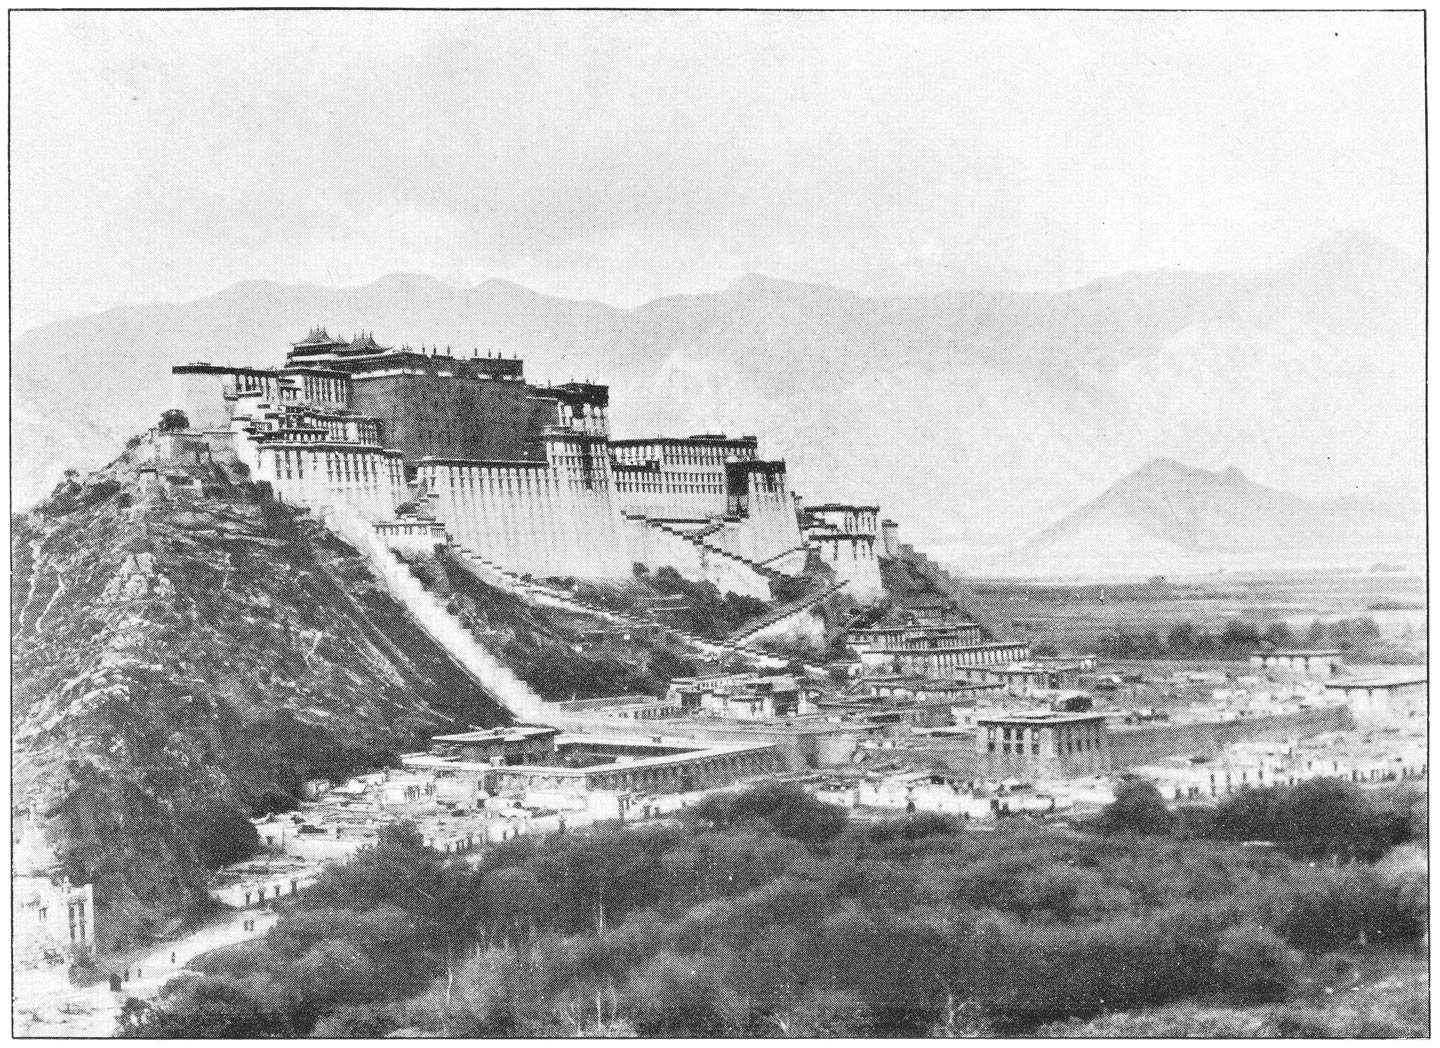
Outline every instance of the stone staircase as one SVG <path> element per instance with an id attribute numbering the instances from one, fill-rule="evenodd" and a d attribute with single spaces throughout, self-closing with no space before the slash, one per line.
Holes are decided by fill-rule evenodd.
<path id="1" fill-rule="evenodd" d="M 421 583 L 394 551 L 376 537 L 371 522 L 345 507 L 331 506 L 323 510 L 321 519 L 327 527 L 367 556 L 387 591 L 404 605 L 416 622 L 448 653 L 458 666 L 495 698 L 516 719 L 544 722 L 548 704 L 495 655 L 477 641 L 456 615 L 450 613 L 444 601 Z"/>
<path id="2" fill-rule="evenodd" d="M 644 618 L 608 608 L 565 591 L 534 581 L 493 562 L 465 546 L 451 545 L 462 565 L 481 581 L 526 599 L 578 613 L 594 616 L 613 623 L 643 629 L 658 628 L 667 635 L 712 656 L 735 655 L 772 664 L 784 665 L 784 661 L 769 653 L 745 646 L 730 638 L 720 641 L 706 639 L 651 618 Z"/>
<path id="3" fill-rule="evenodd" d="M 801 545 L 783 551 L 776 555 L 759 562 L 763 566 L 769 566 L 782 559 L 798 552 L 805 552 L 808 556 L 809 546 Z"/>
<path id="4" fill-rule="evenodd" d="M 807 611 L 841 589 L 848 584 L 848 580 L 842 580 L 822 586 L 817 590 L 788 602 L 748 622 L 727 636 L 726 640 L 732 643 L 738 643 L 769 627 L 787 618 Z"/>
<path id="5" fill-rule="evenodd" d="M 706 552 L 729 559 L 742 565 L 769 580 L 787 579 L 792 578 L 767 566 L 768 562 L 758 562 L 706 541 L 702 536 L 717 530 L 720 525 L 694 532 L 671 527 L 663 522 L 646 519 L 646 525 L 686 541 Z M 778 555 L 784 556 L 792 550 Z"/>

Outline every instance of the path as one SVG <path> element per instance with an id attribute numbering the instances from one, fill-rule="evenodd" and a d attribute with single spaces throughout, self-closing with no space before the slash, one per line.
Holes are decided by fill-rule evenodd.
<path id="1" fill-rule="evenodd" d="M 257 910 L 232 912 L 177 939 L 101 958 L 96 962 L 103 977 L 90 986 L 72 987 L 68 993 L 47 996 L 41 1001 L 14 1001 L 13 1030 L 18 1037 L 108 1037 L 114 1034 L 117 1019 L 127 997 L 154 998 L 165 984 L 195 958 L 204 953 L 263 935 L 279 919 L 276 913 Z M 131 976 L 118 994 L 109 989 L 108 974 L 113 971 L 123 975 L 128 967 Z M 255 929 L 247 931 L 244 924 L 253 920 Z"/>

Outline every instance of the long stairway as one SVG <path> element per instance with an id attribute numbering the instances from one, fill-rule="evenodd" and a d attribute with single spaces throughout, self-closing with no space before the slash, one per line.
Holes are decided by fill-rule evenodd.
<path id="1" fill-rule="evenodd" d="M 608 608 L 559 589 L 526 578 L 489 560 L 478 553 L 463 546 L 454 545 L 450 548 L 456 553 L 462 565 L 481 581 L 528 599 L 567 610 L 597 617 L 607 621 L 636 628 L 659 628 L 667 635 L 711 656 L 732 654 L 770 664 L 785 664 L 772 654 L 745 646 L 730 638 L 718 641 L 703 638 L 654 619 L 640 617 Z"/>
<path id="2" fill-rule="evenodd" d="M 788 550 L 762 563 L 735 553 L 705 540 L 704 535 L 718 530 L 718 525 L 699 531 L 687 531 L 673 527 L 661 521 L 646 519 L 646 525 L 681 539 L 707 552 L 735 561 L 769 580 L 787 579 L 794 578 L 768 566 L 769 562 L 793 552 Z"/>
<path id="3" fill-rule="evenodd" d="M 788 602 L 746 623 L 726 637 L 727 641 L 738 644 L 759 632 L 785 619 L 808 610 L 849 584 L 847 579 L 825 585 L 817 590 Z"/>

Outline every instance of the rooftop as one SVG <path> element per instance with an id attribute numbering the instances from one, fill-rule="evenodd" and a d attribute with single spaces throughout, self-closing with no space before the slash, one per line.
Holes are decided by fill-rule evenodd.
<path id="1" fill-rule="evenodd" d="M 1326 682 L 1326 687 L 1338 689 L 1388 687 L 1427 683 L 1429 677 L 1422 670 L 1408 673 L 1349 678 L 1334 678 Z"/>
<path id="2" fill-rule="evenodd" d="M 856 627 L 847 630 L 848 633 L 859 634 L 907 634 L 919 636 L 941 635 L 958 631 L 978 629 L 980 624 L 969 620 L 945 624 L 921 625 Z"/>
<path id="3" fill-rule="evenodd" d="M 737 444 L 754 445 L 758 444 L 758 437 L 751 435 L 739 437 L 728 437 L 723 434 L 701 434 L 686 438 L 661 436 L 612 440 L 610 444 L 623 447 L 635 447 L 660 444 L 670 445 L 705 444 Z"/>
<path id="4" fill-rule="evenodd" d="M 1092 722 L 1103 722 L 1107 715 L 1103 712 L 1074 713 L 1050 711 L 1018 711 L 1011 713 L 996 713 L 976 717 L 976 724 L 1001 723 L 1020 723 L 1041 725 L 1046 724 Z"/>
<path id="5" fill-rule="evenodd" d="M 478 743 L 495 741 L 516 742 L 528 739 L 558 734 L 559 729 L 553 727 L 520 725 L 506 728 L 486 729 L 448 735 L 433 736 L 431 742 L 466 743 Z"/>

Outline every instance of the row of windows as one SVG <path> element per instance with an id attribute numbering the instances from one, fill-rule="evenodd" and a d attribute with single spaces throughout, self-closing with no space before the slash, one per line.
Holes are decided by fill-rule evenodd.
<path id="1" fill-rule="evenodd" d="M 347 400 L 347 385 L 343 380 L 319 378 L 306 375 L 304 379 L 304 391 L 307 399 L 343 403 Z"/>
<path id="2" fill-rule="evenodd" d="M 382 464 L 374 455 L 342 453 L 326 453 L 325 464 L 327 479 L 333 482 L 345 480 L 374 480 L 387 473 L 391 483 L 401 484 L 401 464 L 393 460 L 387 460 Z M 275 452 L 274 469 L 277 479 L 304 479 L 306 453 L 281 449 Z"/>
<path id="3" fill-rule="evenodd" d="M 618 447 L 613 449 L 616 458 L 627 463 L 642 463 L 653 460 L 659 461 L 666 465 L 722 466 L 730 455 L 744 458 L 747 449 L 730 447 L 683 448 L 659 445 L 646 445 L 642 446 Z"/>
<path id="4" fill-rule="evenodd" d="M 627 492 L 644 492 L 670 494 L 702 494 L 721 495 L 725 494 L 724 484 L 702 484 L 674 483 L 662 481 L 633 481 L 617 474 L 616 479 L 617 490 Z"/>
<path id="5" fill-rule="evenodd" d="M 340 453 L 326 455 L 327 478 L 332 481 L 375 480 L 381 473 L 373 456 Z"/>
<path id="6" fill-rule="evenodd" d="M 907 659 L 922 659 L 942 667 L 950 667 L 1009 662 L 1021 656 L 1023 648 L 1013 648 L 989 649 L 970 652 L 961 652 L 938 654 L 924 652 L 916 653 L 901 651 L 896 653 L 899 657 Z"/>

